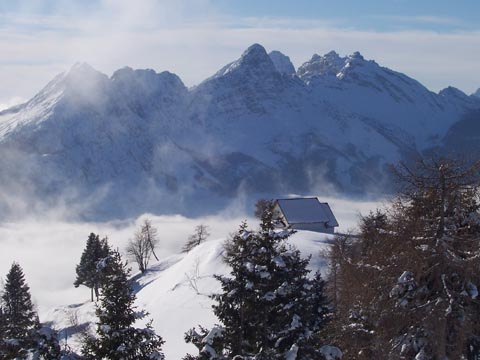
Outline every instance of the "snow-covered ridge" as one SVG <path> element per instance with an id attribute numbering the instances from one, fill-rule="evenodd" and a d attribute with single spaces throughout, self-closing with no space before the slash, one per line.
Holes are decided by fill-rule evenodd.
<path id="1" fill-rule="evenodd" d="M 187 89 L 179 77 L 172 73 L 122 68 L 109 77 L 84 64 L 76 64 L 68 72 L 59 75 L 27 103 L 0 113 L 0 148 L 5 156 L 0 161 L 3 170 L 0 179 L 6 193 L 22 197 L 24 192 L 17 189 L 27 187 L 36 196 L 49 193 L 49 199 L 74 193 L 76 201 L 83 201 L 88 193 L 99 192 L 98 205 L 85 205 L 92 213 L 108 217 L 127 216 L 146 211 L 197 214 L 220 209 L 233 197 L 245 194 L 252 198 L 283 194 L 382 193 L 389 187 L 388 164 L 414 157 L 432 148 L 443 149 L 446 145 L 444 138 L 451 128 L 468 114 L 480 108 L 480 99 L 450 88 L 437 95 L 410 77 L 381 66 L 357 53 L 343 57 L 332 51 L 323 56 L 315 55 L 295 71 L 288 57 L 275 50 L 269 54 L 260 44 L 253 44 L 237 59 L 195 87 Z M 11 212 L 11 205 L 2 205 L 0 211 Z"/>
<path id="2" fill-rule="evenodd" d="M 184 342 L 184 333 L 191 328 L 199 325 L 211 327 L 218 322 L 212 312 L 211 306 L 213 302 L 208 296 L 220 291 L 220 284 L 212 275 L 228 275 L 229 271 L 222 258 L 225 239 L 218 239 L 208 241 L 196 247 L 186 254 L 172 255 L 152 265 L 144 276 L 138 274 L 134 277 L 135 283 L 134 287 L 137 298 L 137 306 L 149 312 L 153 322 L 156 332 L 166 340 L 164 347 L 166 358 L 171 359 L 180 359 L 188 352 L 194 353 L 195 347 Z M 95 322 L 95 307 L 92 302 L 68 305 L 53 309 L 41 320 L 49 322 L 58 329 L 63 337 L 68 335 L 68 344 L 77 350 L 80 346 L 80 332 Z M 329 235 L 307 232 L 297 232 L 287 241 L 300 249 L 304 257 L 312 255 L 311 266 L 312 271 L 319 269 L 326 271 L 326 261 L 319 253 L 328 246 L 326 242 Z"/>

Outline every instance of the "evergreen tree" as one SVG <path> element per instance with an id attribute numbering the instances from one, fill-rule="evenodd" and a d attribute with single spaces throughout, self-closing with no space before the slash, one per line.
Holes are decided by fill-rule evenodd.
<path id="1" fill-rule="evenodd" d="M 44 325 L 39 325 L 34 334 L 34 340 L 35 344 L 33 349 L 30 351 L 33 359 L 52 360 L 58 360 L 62 359 L 63 353 L 59 344 L 58 337 L 58 333 L 53 329 L 49 327 Z"/>
<path id="2" fill-rule="evenodd" d="M 135 296 L 128 278 L 130 271 L 123 262 L 118 251 L 114 251 L 103 261 L 105 280 L 102 284 L 100 302 L 96 312 L 98 319 L 96 336 L 86 336 L 82 351 L 86 360 L 102 359 L 117 360 L 151 360 L 164 358 L 161 349 L 163 342 L 162 338 L 155 334 L 150 321 L 143 329 L 133 327 L 136 320 L 143 318 L 147 315 L 136 311 L 134 306 Z"/>
<path id="3" fill-rule="evenodd" d="M 32 302 L 28 285 L 26 283 L 23 271 L 19 264 L 13 263 L 9 272 L 6 277 L 5 285 L 2 297 L 2 314 L 3 332 L 2 341 L 0 345 L 0 353 L 3 359 L 13 359 L 26 356 L 27 350 L 34 347 L 34 333 L 39 324 L 37 315 Z"/>
<path id="4" fill-rule="evenodd" d="M 73 286 L 78 287 L 84 285 L 91 289 L 91 301 L 94 301 L 94 293 L 97 300 L 99 296 L 99 287 L 101 286 L 102 278 L 102 273 L 97 266 L 99 262 L 109 256 L 110 250 L 108 243 L 107 238 L 100 240 L 99 235 L 91 233 L 87 240 L 86 247 L 81 256 L 80 262 L 76 267 L 76 272 L 77 276 Z"/>
<path id="5" fill-rule="evenodd" d="M 68 355 L 74 356 L 74 354 L 69 354 L 61 350 L 58 340 L 58 336 L 57 332 L 47 326 L 40 324 L 36 311 L 34 310 L 28 286 L 25 281 L 23 271 L 17 263 L 14 263 L 6 278 L 6 284 L 2 296 L 2 300 L 0 306 L 0 359 L 23 359 L 46 360 L 60 360 L 75 359 L 75 357 L 65 357 Z"/>
<path id="6" fill-rule="evenodd" d="M 4 355 L 3 354 L 5 350 L 5 345 L 7 345 L 3 342 L 6 340 L 6 324 L 7 326 L 5 315 L 3 309 L 3 307 L 0 301 L 0 355 Z"/>
<path id="7" fill-rule="evenodd" d="M 202 328 L 199 334 L 193 329 L 186 334 L 186 340 L 197 346 L 200 353 L 198 357 L 188 356 L 184 359 L 232 359 L 236 357 L 261 359 L 283 359 L 287 357 L 294 359 L 322 358 L 317 350 L 321 347 L 316 343 L 319 339 L 311 335 L 320 330 L 328 312 L 326 299 L 323 295 L 323 281 L 319 274 L 310 279 L 306 268 L 310 260 L 301 258 L 299 251 L 286 245 L 285 241 L 292 232 L 288 231 L 278 232 L 274 230 L 272 209 L 270 205 L 263 213 L 259 232 L 248 232 L 246 222 L 242 223 L 239 230 L 226 245 L 225 261 L 231 268 L 230 277 L 216 277 L 221 282 L 222 292 L 214 297 L 216 303 L 213 307 L 214 313 L 223 325 L 208 331 Z"/>

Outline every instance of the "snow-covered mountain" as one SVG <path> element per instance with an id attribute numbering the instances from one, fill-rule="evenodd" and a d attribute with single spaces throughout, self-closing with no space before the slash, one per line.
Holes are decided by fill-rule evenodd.
<path id="1" fill-rule="evenodd" d="M 127 216 L 145 211 L 196 214 L 220 208 L 235 196 L 257 197 L 291 193 L 326 195 L 333 193 L 377 194 L 389 189 L 388 165 L 402 159 L 410 159 L 430 149 L 445 151 L 464 131 L 455 130 L 464 119 L 475 117 L 480 106 L 480 98 L 466 95 L 457 89 L 448 88 L 436 94 L 408 76 L 383 67 L 357 53 L 342 57 L 333 51 L 323 56 L 315 55 L 295 71 L 289 58 L 276 50 L 268 54 L 262 46 L 255 44 L 248 48 L 241 56 L 195 87 L 188 89 L 177 76 L 168 72 L 157 73 L 152 70 L 119 69 L 110 78 L 85 64 L 76 64 L 66 73 L 58 75 L 41 91 L 25 104 L 0 112 L 1 181 L 3 185 L 0 207 L 3 213 L 13 213 L 18 203 L 24 204 L 21 210 L 61 203 L 75 204 L 80 215 L 91 217 L 110 217 Z M 29 199 L 39 199 L 41 206 Z M 478 153 L 478 145 L 471 151 Z"/>

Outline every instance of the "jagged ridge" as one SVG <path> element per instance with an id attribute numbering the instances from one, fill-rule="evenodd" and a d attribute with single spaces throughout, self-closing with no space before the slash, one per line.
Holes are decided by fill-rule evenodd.
<path id="1" fill-rule="evenodd" d="M 288 57 L 275 51 L 268 54 L 261 45 L 253 44 L 237 59 L 192 89 L 187 89 L 176 74 L 126 68 L 116 71 L 110 78 L 85 64 L 75 64 L 70 71 L 55 78 L 38 94 L 25 104 L 0 113 L 0 146 L 3 152 L 1 181 L 10 194 L 28 195 L 36 199 L 59 199 L 67 193 L 72 200 L 80 201 L 93 192 L 95 200 L 80 210 L 83 216 L 126 216 L 145 211 L 196 214 L 217 209 L 239 194 L 247 194 L 253 198 L 296 192 L 322 194 L 334 192 L 362 194 L 384 192 L 389 182 L 386 165 L 402 159 L 409 159 L 429 149 L 444 147 L 443 137 L 465 114 L 480 108 L 480 100 L 450 87 L 436 95 L 408 76 L 383 67 L 357 53 L 343 57 L 332 51 L 323 56 L 315 55 L 295 71 Z M 3 201 L 4 213 L 12 212 L 11 202 Z"/>

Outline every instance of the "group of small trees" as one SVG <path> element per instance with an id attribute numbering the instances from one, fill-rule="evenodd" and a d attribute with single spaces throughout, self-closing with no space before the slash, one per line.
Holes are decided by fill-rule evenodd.
<path id="1" fill-rule="evenodd" d="M 301 257 L 299 251 L 286 245 L 285 241 L 290 235 L 291 231 L 279 232 L 275 231 L 272 216 L 272 206 L 267 206 L 262 214 L 260 230 L 255 232 L 248 231 L 246 222 L 242 224 L 237 232 L 226 244 L 225 261 L 231 268 L 230 277 L 215 276 L 222 286 L 221 293 L 213 296 L 215 303 L 212 310 L 222 324 L 210 329 L 192 329 L 186 333 L 186 341 L 195 345 L 199 351 L 199 355 L 187 355 L 184 360 L 205 359 L 324 359 L 324 349 L 319 332 L 329 314 L 328 303 L 323 292 L 324 283 L 319 274 L 310 277 L 307 268 L 309 260 Z"/>
<path id="2" fill-rule="evenodd" d="M 126 248 L 126 253 L 129 258 L 136 263 L 141 273 L 145 273 L 151 260 L 152 254 L 158 262 L 159 260 L 155 252 L 155 249 L 159 242 L 157 229 L 153 227 L 150 220 L 145 219 L 141 227 L 134 235 L 133 239 L 130 239 Z M 182 252 L 188 252 L 205 241 L 210 235 L 208 225 L 201 224 L 196 226 L 193 234 L 189 236 L 187 241 L 182 248 Z"/>
<path id="3" fill-rule="evenodd" d="M 135 297 L 129 277 L 131 271 L 122 260 L 118 251 L 112 251 L 106 239 L 100 240 L 98 235 L 91 233 L 87 241 L 87 245 L 77 268 L 76 286 L 83 285 L 92 288 L 92 301 L 94 291 L 99 301 L 96 312 L 98 319 L 95 334 L 84 332 L 82 354 L 78 355 L 60 347 L 56 331 L 40 323 L 32 302 L 30 292 L 20 265 L 14 262 L 7 276 L 0 303 L 0 359 L 22 359 L 67 360 L 81 359 L 90 360 L 102 359 L 115 360 L 160 360 L 164 358 L 162 351 L 163 339 L 154 332 L 150 321 L 143 329 L 134 327 L 134 322 L 148 315 L 141 311 L 137 311 L 134 305 Z"/>
<path id="4" fill-rule="evenodd" d="M 96 312 L 98 319 L 95 333 L 84 333 L 81 359 L 89 360 L 102 359 L 115 360 L 119 359 L 132 360 L 160 360 L 164 358 L 162 351 L 163 339 L 154 332 L 150 321 L 144 328 L 135 328 L 134 323 L 148 315 L 141 311 L 137 311 L 134 305 L 135 297 L 130 278 L 130 270 L 123 261 L 119 252 L 111 249 L 106 238 L 100 240 L 99 236 L 93 233 L 89 237 L 80 261 L 76 268 L 77 277 L 74 286 L 84 285 L 92 289 L 92 302 L 94 291 L 98 302 Z M 142 243 L 147 243 L 152 255 L 155 242 L 155 233 L 149 221 L 145 221 L 145 225 L 135 236 L 141 238 Z"/>
<path id="5" fill-rule="evenodd" d="M 390 206 L 362 218 L 359 237 L 339 236 L 330 251 L 331 267 L 329 289 L 336 311 L 334 319 L 329 325 L 329 334 L 333 342 L 340 345 L 347 359 L 461 359 L 476 360 L 480 358 L 480 306 L 477 287 L 480 283 L 480 192 L 478 166 L 464 167 L 450 161 L 419 162 L 416 168 L 398 167 L 397 172 L 404 185 L 403 189 Z"/>

